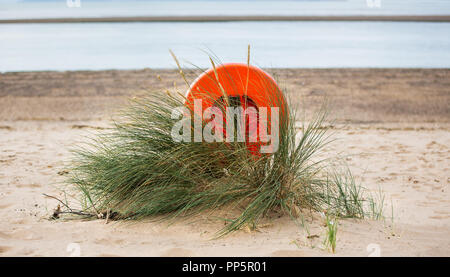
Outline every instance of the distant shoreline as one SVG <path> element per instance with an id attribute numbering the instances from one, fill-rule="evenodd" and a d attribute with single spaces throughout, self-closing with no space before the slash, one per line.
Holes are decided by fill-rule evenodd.
<path id="1" fill-rule="evenodd" d="M 388 15 L 386 16 L 156 16 L 134 17 L 106 17 L 66 18 L 48 18 L 26 19 L 4 19 L 0 20 L 0 24 L 31 23 L 91 23 L 136 22 L 221 22 L 244 21 L 380 21 L 403 22 L 450 22 L 450 15 L 435 16 L 433 15 L 428 16 L 392 15 Z"/>

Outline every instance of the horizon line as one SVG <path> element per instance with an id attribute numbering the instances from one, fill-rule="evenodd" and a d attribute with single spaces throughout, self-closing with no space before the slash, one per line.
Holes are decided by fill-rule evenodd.
<path id="1" fill-rule="evenodd" d="M 154 16 L 120 17 L 93 17 L 71 18 L 49 18 L 15 19 L 0 19 L 0 24 L 34 23 L 98 23 L 143 22 L 217 22 L 262 21 L 381 21 L 404 22 L 450 22 L 450 15 L 388 15 L 366 16 L 270 16 L 258 15 L 254 16 L 250 15 L 246 16 L 242 16 Z"/>

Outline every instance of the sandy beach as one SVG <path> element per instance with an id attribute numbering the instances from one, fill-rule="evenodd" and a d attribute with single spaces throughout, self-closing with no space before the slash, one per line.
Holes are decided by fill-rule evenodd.
<path id="1" fill-rule="evenodd" d="M 376 193 L 381 189 L 385 196 L 385 220 L 365 220 L 343 219 L 339 221 L 335 255 L 323 248 L 325 230 L 321 216 L 307 217 L 308 230 L 297 225 L 286 216 L 269 218 L 255 231 L 241 230 L 226 237 L 212 240 L 212 235 L 224 225 L 222 221 L 214 220 L 205 215 L 178 221 L 171 225 L 147 220 L 136 222 L 117 222 L 69 220 L 48 220 L 58 201 L 45 197 L 43 193 L 61 198 L 65 195 L 60 191 L 65 175 L 64 166 L 71 158 L 69 149 L 84 136 L 108 126 L 112 115 L 126 104 L 128 98 L 160 89 L 177 87 L 181 92 L 187 89 L 175 70 L 156 70 L 146 69 L 125 71 L 26 72 L 0 74 L 0 240 L 0 256 L 196 256 L 450 256 L 450 69 L 268 69 L 286 90 L 293 103 L 298 105 L 307 118 L 326 98 L 329 102 L 334 123 L 328 126 L 335 132 L 336 141 L 328 146 L 324 154 L 342 153 L 358 181 L 371 192 Z M 188 78 L 193 79 L 196 73 L 188 72 Z"/>

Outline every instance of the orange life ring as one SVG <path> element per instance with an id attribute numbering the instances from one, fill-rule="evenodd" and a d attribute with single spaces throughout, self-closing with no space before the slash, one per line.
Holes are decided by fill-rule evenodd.
<path id="1" fill-rule="evenodd" d="M 218 102 L 228 100 L 227 105 L 239 105 L 245 109 L 249 107 L 254 107 L 258 112 L 261 107 L 266 107 L 268 117 L 271 117 L 271 108 L 278 107 L 280 120 L 287 115 L 287 109 L 285 97 L 273 78 L 269 74 L 254 66 L 238 63 L 227 63 L 208 70 L 201 74 L 191 85 L 186 96 L 186 106 L 192 111 L 194 111 L 194 99 L 202 99 L 202 114 L 208 108 L 218 104 Z M 247 148 L 254 154 L 260 149 L 261 142 L 252 143 L 247 141 Z M 268 120 L 267 127 L 270 131 L 270 120 Z M 248 132 L 248 124 L 246 130 Z"/>

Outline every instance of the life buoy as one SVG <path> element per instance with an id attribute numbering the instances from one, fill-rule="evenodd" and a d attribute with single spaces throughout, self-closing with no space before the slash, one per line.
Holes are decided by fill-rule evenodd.
<path id="1" fill-rule="evenodd" d="M 280 120 L 287 115 L 287 110 L 286 101 L 284 95 L 273 78 L 267 73 L 261 69 L 250 65 L 238 63 L 227 63 L 208 70 L 203 73 L 191 84 L 186 96 L 186 105 L 192 112 L 194 109 L 194 99 L 202 99 L 202 114 L 207 108 L 215 106 L 239 106 L 245 109 L 252 107 L 258 112 L 264 107 L 266 108 L 268 120 L 266 121 L 268 126 L 264 126 L 270 132 L 270 118 L 274 107 L 278 108 Z M 246 141 L 248 149 L 254 154 L 258 152 L 262 142 L 258 140 L 257 142 L 252 142 Z M 248 120 L 246 120 L 246 135 L 248 139 L 249 125 Z M 226 128 L 219 128 L 224 132 Z"/>

